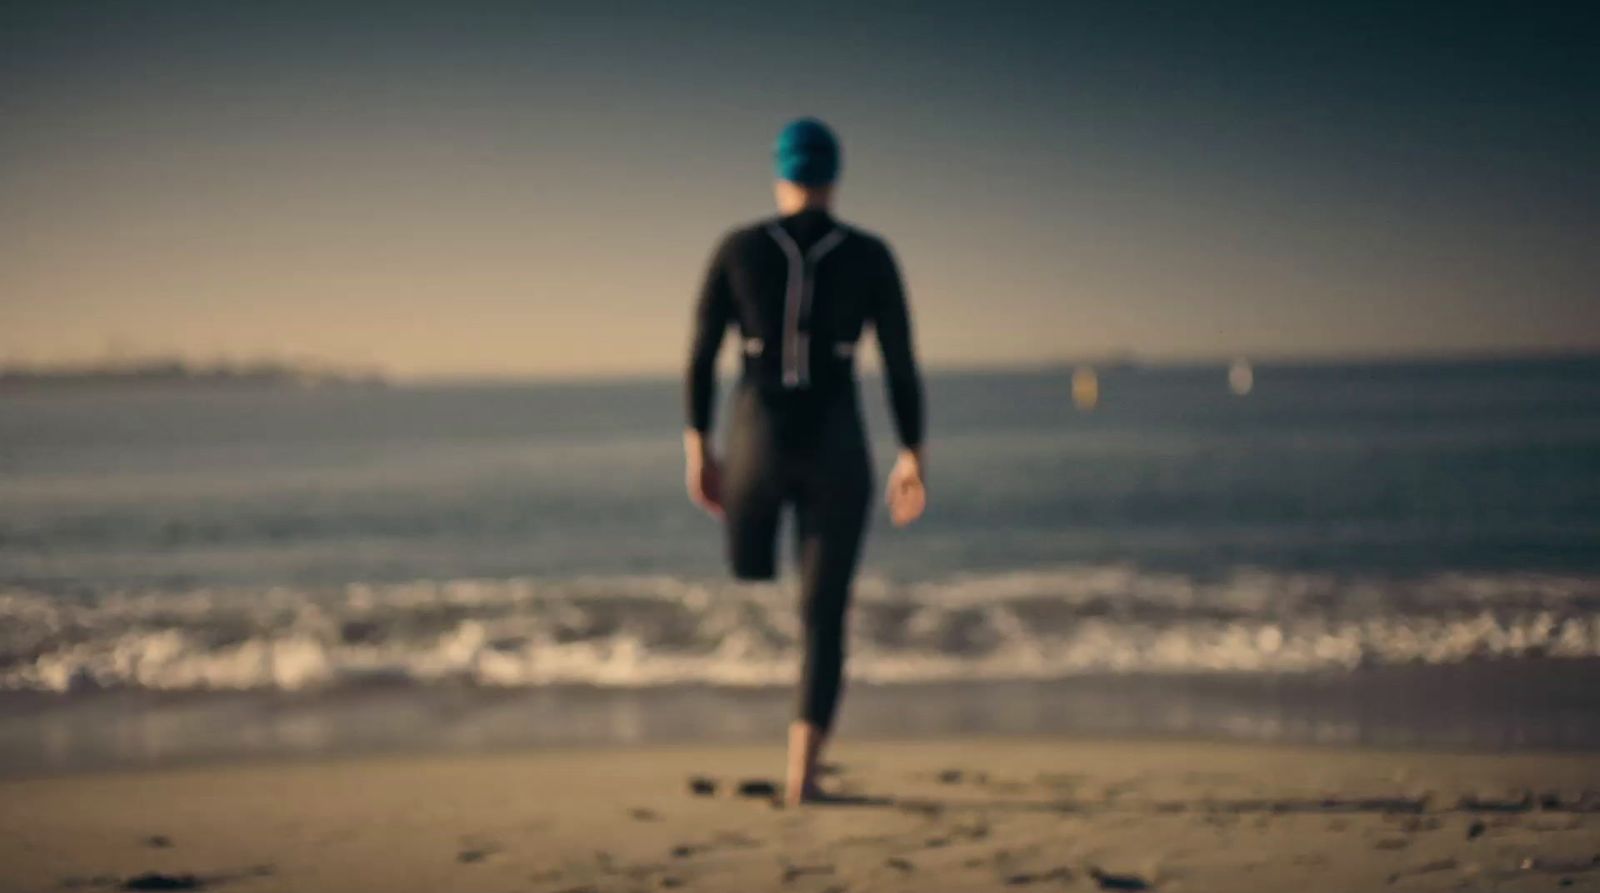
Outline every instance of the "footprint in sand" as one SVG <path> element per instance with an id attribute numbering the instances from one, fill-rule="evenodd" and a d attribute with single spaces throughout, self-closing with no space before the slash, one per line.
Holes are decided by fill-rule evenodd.
<path id="1" fill-rule="evenodd" d="M 940 816 L 944 811 L 944 805 L 936 801 L 922 800 L 911 800 L 900 800 L 895 804 L 900 811 L 910 813 L 922 815 L 926 817 L 933 818 Z"/>
<path id="2" fill-rule="evenodd" d="M 213 884 L 219 885 L 238 880 L 271 876 L 276 872 L 273 866 L 263 865 L 236 871 L 225 871 L 203 876 L 191 873 L 175 874 L 166 874 L 158 872 L 147 872 L 128 878 L 117 885 L 117 889 L 129 891 L 155 891 L 202 890 Z"/>
<path id="3" fill-rule="evenodd" d="M 1391 874 L 1388 878 L 1388 882 L 1392 884 L 1405 877 L 1411 877 L 1456 869 L 1458 865 L 1457 860 L 1450 858 L 1437 860 Z"/>
<path id="4" fill-rule="evenodd" d="M 1003 882 L 1006 886 L 1023 886 L 1041 882 L 1056 881 L 1068 882 L 1075 876 L 1069 868 L 1063 867 L 1057 867 L 1044 872 L 1035 873 L 1031 872 L 1016 873 L 1006 877 Z"/>
<path id="5" fill-rule="evenodd" d="M 1128 873 L 1116 873 L 1108 872 L 1096 867 L 1089 870 L 1090 877 L 1095 880 L 1100 890 L 1131 891 L 1140 891 L 1152 889 L 1152 884 L 1139 875 Z"/>
<path id="6" fill-rule="evenodd" d="M 822 864 L 820 865 L 789 865 L 784 867 L 781 877 L 783 885 L 790 884 L 802 877 L 811 876 L 833 875 L 835 868 L 830 864 Z"/>
<path id="7" fill-rule="evenodd" d="M 736 789 L 739 796 L 749 798 L 771 798 L 778 796 L 778 787 L 774 782 L 764 779 L 747 779 L 741 781 Z"/>
<path id="8" fill-rule="evenodd" d="M 484 862 L 492 856 L 500 852 L 501 848 L 496 842 L 479 838 L 468 837 L 461 839 L 456 861 L 461 864 L 472 864 Z"/>
<path id="9" fill-rule="evenodd" d="M 170 875 L 154 872 L 149 872 L 126 879 L 118 889 L 130 891 L 154 891 L 199 890 L 204 888 L 205 884 L 198 876 L 191 874 Z"/>

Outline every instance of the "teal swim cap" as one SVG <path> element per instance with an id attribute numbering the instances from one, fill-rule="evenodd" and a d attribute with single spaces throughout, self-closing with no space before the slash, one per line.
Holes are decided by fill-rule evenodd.
<path id="1" fill-rule="evenodd" d="M 820 186 L 830 184 L 837 178 L 840 166 L 840 151 L 838 142 L 832 131 L 820 120 L 808 117 L 794 120 L 781 130 L 774 145 L 774 163 L 776 174 L 780 179 L 807 186 Z"/>

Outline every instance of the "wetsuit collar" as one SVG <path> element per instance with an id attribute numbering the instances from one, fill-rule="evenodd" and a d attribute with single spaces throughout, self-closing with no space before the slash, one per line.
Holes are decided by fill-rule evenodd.
<path id="1" fill-rule="evenodd" d="M 814 220 L 833 223 L 833 215 L 828 208 L 820 206 L 805 207 L 791 214 L 781 216 L 782 221 Z"/>

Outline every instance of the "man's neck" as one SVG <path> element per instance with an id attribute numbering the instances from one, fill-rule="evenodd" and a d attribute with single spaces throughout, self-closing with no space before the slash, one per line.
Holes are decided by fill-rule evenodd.
<path id="1" fill-rule="evenodd" d="M 831 213 L 830 203 L 825 200 L 785 203 L 778 206 L 781 216 L 791 216 L 808 212 L 814 212 Z"/>
<path id="2" fill-rule="evenodd" d="M 776 199 L 779 212 L 784 216 L 790 216 L 807 211 L 820 211 L 831 214 L 831 202 L 834 191 L 828 187 L 801 187 L 796 184 L 781 183 L 777 189 Z"/>

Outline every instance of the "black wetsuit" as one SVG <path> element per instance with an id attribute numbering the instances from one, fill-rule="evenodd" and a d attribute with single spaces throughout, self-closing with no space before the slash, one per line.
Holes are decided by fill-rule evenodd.
<path id="1" fill-rule="evenodd" d="M 899 274 L 888 246 L 878 237 L 836 222 L 825 210 L 809 210 L 738 229 L 727 235 L 714 254 L 698 302 L 686 386 L 689 426 L 704 433 L 710 428 L 715 394 L 715 360 L 728 324 L 738 325 L 742 339 L 743 373 L 733 398 L 722 480 L 729 558 L 736 577 L 767 580 L 775 576 L 775 543 L 781 505 L 794 505 L 805 641 L 798 715 L 826 730 L 831 724 L 840 688 L 844 648 L 844 618 L 871 501 L 873 472 L 859 409 L 853 359 L 856 342 L 868 324 L 875 329 L 898 435 L 905 446 L 920 446 L 923 434 L 922 392 L 912 346 L 908 311 Z"/>

